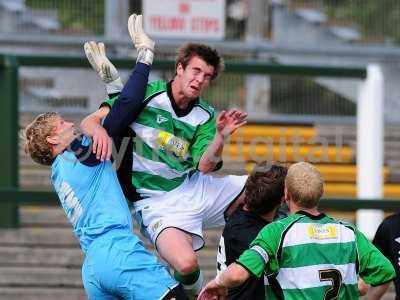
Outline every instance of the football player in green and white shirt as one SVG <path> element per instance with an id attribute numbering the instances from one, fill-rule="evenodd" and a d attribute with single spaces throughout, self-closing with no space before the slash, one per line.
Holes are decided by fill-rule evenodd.
<path id="1" fill-rule="evenodd" d="M 186 287 L 198 293 L 202 285 L 202 278 L 195 251 L 204 246 L 203 228 L 220 226 L 225 223 L 224 214 L 239 202 L 247 176 L 235 176 L 215 177 L 209 174 L 221 165 L 221 158 L 224 142 L 235 130 L 246 123 L 246 114 L 236 110 L 221 112 L 217 117 L 213 108 L 199 97 L 223 68 L 223 62 L 216 50 L 201 44 L 187 44 L 179 49 L 176 63 L 175 78 L 169 82 L 158 81 L 149 84 L 143 101 L 137 105 L 128 98 L 118 97 L 105 102 L 99 110 L 86 119 L 82 127 L 92 128 L 100 125 L 105 116 L 115 114 L 115 106 L 126 106 L 126 110 L 131 110 L 132 122 L 123 129 L 129 137 L 127 147 L 122 140 L 117 142 L 120 153 L 127 149 L 118 172 L 120 183 L 127 198 L 134 202 L 135 216 L 146 236 L 153 242 L 162 258 L 166 260 L 175 271 L 175 278 Z M 105 83 L 109 86 L 119 78 L 115 68 L 110 67 L 112 77 Z M 150 43 L 150 39 L 144 38 L 140 41 L 133 41 L 136 47 Z M 102 145 L 93 144 L 94 150 L 101 153 Z M 110 95 L 119 90 L 108 88 Z M 130 85 L 126 84 L 123 89 L 130 90 Z M 107 59 L 104 64 L 111 64 Z M 91 63 L 97 71 L 96 64 Z"/>
<path id="2" fill-rule="evenodd" d="M 291 215 L 286 218 L 267 225 L 236 262 L 232 264 L 207 285 L 201 293 L 199 299 L 214 299 L 225 295 L 227 288 L 239 285 L 251 276 L 259 277 L 268 274 L 268 284 L 266 288 L 266 299 L 284 299 L 288 300 L 309 299 L 359 299 L 358 275 L 367 283 L 376 286 L 389 283 L 396 276 L 393 267 L 388 259 L 359 231 L 352 225 L 337 220 L 319 212 L 317 208 L 319 200 L 323 193 L 323 180 L 321 175 L 315 167 L 308 163 L 303 162 L 294 164 L 289 168 L 285 183 L 285 196 Z"/>

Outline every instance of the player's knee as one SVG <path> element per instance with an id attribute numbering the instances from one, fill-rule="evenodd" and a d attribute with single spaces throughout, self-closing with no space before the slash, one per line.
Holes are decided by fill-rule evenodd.
<path id="1" fill-rule="evenodd" d="M 194 254 L 193 256 L 188 256 L 184 258 L 180 259 L 176 267 L 175 268 L 176 271 L 183 274 L 191 273 L 199 269 L 197 258 Z"/>

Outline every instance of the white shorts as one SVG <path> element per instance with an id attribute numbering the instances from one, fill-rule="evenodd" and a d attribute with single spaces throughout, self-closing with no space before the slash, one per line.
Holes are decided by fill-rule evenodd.
<path id="1" fill-rule="evenodd" d="M 225 224 L 225 220 L 224 213 L 232 202 L 240 195 L 244 188 L 248 176 L 236 176 L 232 175 L 221 177 L 206 175 L 198 172 L 188 178 L 177 188 L 160 196 L 152 197 L 141 200 L 134 203 L 135 217 L 141 228 L 142 233 L 155 245 L 158 236 L 164 229 L 172 227 L 182 230 L 192 235 L 193 239 L 193 248 L 195 251 L 200 249 L 204 246 L 204 242 L 202 229 L 221 226 Z"/>

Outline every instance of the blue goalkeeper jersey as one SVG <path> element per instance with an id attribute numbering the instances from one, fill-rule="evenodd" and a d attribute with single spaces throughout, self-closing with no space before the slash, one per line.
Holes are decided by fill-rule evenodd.
<path id="1" fill-rule="evenodd" d="M 73 227 L 74 232 L 80 243 L 82 249 L 85 253 L 93 240 L 113 229 L 122 229 L 132 232 L 132 222 L 128 206 L 120 186 L 114 169 L 110 161 L 100 162 L 94 158 L 88 146 L 91 140 L 87 137 L 83 137 L 75 140 L 67 150 L 57 156 L 52 165 L 51 172 L 51 177 L 52 183 L 58 195 L 61 204 L 67 216 Z"/>
<path id="2" fill-rule="evenodd" d="M 85 253 L 93 240 L 113 229 L 120 229 L 132 231 L 132 222 L 130 212 L 123 193 L 118 181 L 116 173 L 110 161 L 100 162 L 92 152 L 90 147 L 91 139 L 85 136 L 81 136 L 73 141 L 65 151 L 57 156 L 52 165 L 52 183 L 59 197 L 62 206 L 73 227 L 75 235 L 79 239 L 82 249 Z M 124 129 L 132 122 L 140 110 L 145 93 L 150 68 L 147 64 L 137 63 L 134 68 L 119 98 L 105 119 L 103 126 L 114 141 L 121 139 Z M 135 235 L 135 240 L 140 241 Z"/>

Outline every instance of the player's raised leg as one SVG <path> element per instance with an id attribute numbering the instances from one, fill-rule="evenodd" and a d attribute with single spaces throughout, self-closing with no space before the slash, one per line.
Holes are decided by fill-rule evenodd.
<path id="1" fill-rule="evenodd" d="M 163 230 L 159 235 L 156 242 L 157 249 L 162 258 L 166 260 L 171 265 L 174 270 L 174 276 L 176 280 L 182 284 L 189 294 L 198 294 L 202 287 L 203 281 L 203 276 L 198 264 L 197 257 L 193 249 L 193 243 L 191 235 L 179 229 L 170 227 Z"/>

